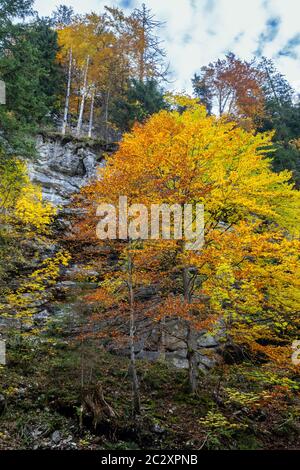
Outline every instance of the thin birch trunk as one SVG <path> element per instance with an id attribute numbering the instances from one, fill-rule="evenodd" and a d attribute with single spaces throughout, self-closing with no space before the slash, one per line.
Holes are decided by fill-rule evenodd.
<path id="1" fill-rule="evenodd" d="M 81 131 L 83 118 L 85 102 L 87 91 L 87 81 L 89 65 L 90 58 L 91 57 L 87 56 L 85 69 L 84 74 L 84 78 L 82 92 L 82 96 L 80 106 L 79 114 L 76 132 L 76 135 L 79 136 Z"/>
<path id="2" fill-rule="evenodd" d="M 108 88 L 106 96 L 105 111 L 105 137 L 107 143 L 108 141 L 108 111 L 109 105 L 110 91 Z"/>
<path id="3" fill-rule="evenodd" d="M 62 135 L 64 136 L 66 132 L 69 111 L 70 93 L 71 88 L 72 72 L 72 67 L 73 57 L 72 48 L 70 48 L 69 55 L 68 77 L 67 87 L 66 98 L 65 104 L 63 121 L 62 128 Z"/>
<path id="4" fill-rule="evenodd" d="M 92 90 L 91 101 L 90 111 L 89 126 L 88 137 L 90 138 L 92 137 L 93 123 L 94 111 L 95 93 L 95 89 Z"/>

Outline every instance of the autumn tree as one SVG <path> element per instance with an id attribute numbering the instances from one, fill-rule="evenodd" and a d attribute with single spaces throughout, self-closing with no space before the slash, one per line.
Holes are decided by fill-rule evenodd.
<path id="1" fill-rule="evenodd" d="M 144 89 L 145 95 L 141 101 L 148 101 L 147 108 L 151 107 L 147 95 L 151 91 L 153 100 L 157 102 L 158 88 L 161 81 L 165 79 L 167 73 L 164 64 L 165 54 L 160 41 L 155 32 L 162 24 L 154 19 L 154 15 L 144 5 L 141 9 L 135 9 L 128 17 L 121 9 L 106 7 L 104 14 L 98 15 L 94 13 L 82 16 L 76 15 L 71 11 L 60 8 L 54 15 L 55 26 L 58 33 L 60 50 L 57 56 L 59 62 L 64 67 L 66 79 L 66 90 L 62 129 L 62 135 L 66 132 L 68 117 L 77 114 L 77 120 L 76 135 L 80 135 L 84 118 L 88 123 L 88 136 L 92 137 L 95 115 L 104 123 L 105 136 L 108 137 L 109 127 L 113 128 L 118 123 L 114 111 L 120 102 L 122 107 L 134 108 L 129 99 L 135 83 L 139 93 Z M 132 121 L 131 109 L 129 109 L 126 128 L 129 128 Z M 137 108 L 134 114 L 140 114 Z"/>
<path id="2" fill-rule="evenodd" d="M 20 274 L 19 269 L 20 263 L 25 263 L 23 245 L 29 243 L 43 241 L 49 232 L 49 227 L 56 213 L 56 209 L 49 203 L 43 201 L 41 189 L 29 181 L 26 163 L 6 153 L 4 148 L 0 148 L 0 174 L 1 178 L 0 189 L 0 251 L 1 255 L 0 268 L 0 304 L 1 316 L 12 312 L 14 317 L 19 314 L 20 318 L 27 313 L 26 306 L 33 302 L 33 297 L 38 298 L 41 294 L 45 279 L 43 277 L 41 271 L 36 271 L 35 281 L 31 276 L 31 280 L 23 281 L 23 287 L 16 293 L 7 280 L 12 276 L 20 283 Z"/>
<path id="3" fill-rule="evenodd" d="M 105 16 L 99 16 L 93 13 L 82 17 L 77 17 L 70 25 L 58 30 L 59 42 L 61 49 L 58 58 L 65 66 L 67 73 L 67 84 L 66 101 L 63 122 L 62 132 L 65 133 L 67 117 L 69 113 L 70 98 L 71 102 L 72 110 L 78 113 L 76 133 L 80 136 L 87 100 L 90 99 L 90 113 L 89 111 L 90 130 L 93 126 L 94 105 L 98 95 L 102 93 L 111 79 L 112 67 L 115 63 L 114 54 L 114 46 L 115 40 L 113 35 L 108 29 Z M 75 91 L 75 100 L 71 98 Z"/>
<path id="4" fill-rule="evenodd" d="M 289 183 L 291 176 L 287 171 L 277 174 L 272 172 L 270 159 L 266 157 L 272 146 L 270 133 L 253 135 L 225 119 L 207 116 L 204 108 L 180 97 L 179 104 L 182 111 L 178 112 L 175 103 L 173 112 L 162 111 L 154 115 L 143 125 L 136 125 L 132 133 L 126 135 L 116 154 L 109 158 L 106 167 L 101 170 L 101 178 L 85 189 L 84 194 L 88 201 L 89 231 L 93 230 L 91 223 L 97 204 L 104 201 L 118 206 L 119 195 L 128 195 L 128 201 L 143 204 L 149 208 L 153 203 L 173 205 L 179 205 L 200 203 L 205 205 L 205 244 L 201 250 L 185 250 L 185 240 L 168 240 L 157 245 L 157 250 L 149 249 L 158 242 L 150 239 L 144 240 L 141 255 L 149 265 L 150 253 L 155 254 L 152 260 L 160 260 L 168 254 L 172 261 L 161 278 L 162 300 L 151 309 L 153 319 L 158 321 L 165 317 L 175 316 L 185 322 L 188 328 L 188 353 L 191 391 L 196 392 L 198 379 L 196 331 L 209 328 L 225 329 L 229 340 L 247 343 L 253 350 L 260 347 L 264 338 L 271 342 L 280 337 L 279 331 L 285 328 L 295 331 L 294 323 L 299 290 L 294 274 L 299 267 L 299 261 L 296 253 L 299 248 L 295 220 L 299 215 L 299 194 Z M 137 212 L 135 224 L 139 224 L 141 215 Z"/>
<path id="5" fill-rule="evenodd" d="M 5 149 L 0 147 L 0 315 L 2 319 L 8 319 L 7 326 L 16 327 L 17 337 L 21 340 L 33 327 L 36 314 L 40 305 L 52 298 L 53 291 L 51 289 L 60 275 L 62 266 L 66 266 L 70 259 L 69 253 L 63 249 L 47 250 L 52 223 L 57 212 L 55 207 L 50 203 L 43 200 L 41 188 L 30 181 L 26 163 L 20 159 L 6 153 Z"/>
<path id="6" fill-rule="evenodd" d="M 207 66 L 202 67 L 200 74 L 196 74 L 192 80 L 195 94 L 207 107 L 210 112 L 214 106 L 220 115 L 227 114 L 238 119 L 250 119 L 251 122 L 258 120 L 264 112 L 264 94 L 262 88 L 264 77 L 264 72 L 252 63 L 237 58 L 233 53 L 228 53 L 224 59 L 218 59 L 215 63 L 211 63 Z"/>
<path id="7" fill-rule="evenodd" d="M 166 76 L 167 70 L 164 63 L 166 54 L 161 45 L 161 41 L 156 34 L 156 31 L 163 26 L 163 23 L 155 19 L 155 15 L 147 8 L 144 3 L 140 9 L 136 8 L 132 13 L 128 19 L 128 22 L 131 39 L 130 48 L 136 75 L 135 78 L 142 82 L 147 79 L 153 78 L 163 80 Z"/>
<path id="8" fill-rule="evenodd" d="M 122 130 L 129 130 L 136 120 L 141 121 L 147 116 L 164 107 L 162 90 L 160 90 L 161 84 L 167 77 L 167 68 L 165 64 L 165 53 L 156 32 L 164 25 L 155 19 L 154 15 L 143 5 L 141 9 L 136 9 L 128 16 L 119 8 L 106 7 L 107 20 L 110 28 L 116 39 L 114 46 L 114 59 L 110 60 L 112 67 L 109 75 L 114 77 L 107 86 L 106 117 L 110 116 L 111 123 Z"/>
<path id="9" fill-rule="evenodd" d="M 157 35 L 157 31 L 163 27 L 163 23 L 155 19 L 155 15 L 143 4 L 140 9 L 136 8 L 129 16 L 126 16 L 123 11 L 117 8 L 112 8 L 106 7 L 112 29 L 122 45 L 124 55 L 128 60 L 128 65 L 130 69 L 130 78 L 134 79 L 140 82 L 148 79 L 165 80 L 167 73 L 167 68 L 165 64 L 165 52 L 162 46 L 162 42 Z"/>
<path id="10" fill-rule="evenodd" d="M 299 187 L 299 153 L 292 142 L 299 137 L 299 104 L 295 98 L 295 92 L 286 79 L 276 68 L 272 60 L 265 58 L 255 59 L 250 62 L 242 61 L 230 53 L 223 59 L 202 68 L 201 74 L 195 74 L 192 81 L 195 95 L 206 108 L 209 114 L 213 112 L 221 114 L 228 113 L 246 128 L 252 127 L 261 132 L 275 130 L 273 140 L 276 151 L 273 158 L 272 165 L 275 171 L 281 171 L 285 169 L 292 171 L 294 180 Z"/>
<path id="11" fill-rule="evenodd" d="M 114 342 L 114 347 L 117 343 L 121 347 L 128 344 L 129 348 L 130 366 L 129 374 L 130 373 L 132 388 L 132 413 L 135 418 L 141 413 L 140 384 L 138 376 L 136 361 L 136 329 L 137 321 L 142 319 L 142 314 L 145 310 L 145 306 L 136 299 L 136 290 L 145 283 L 145 278 L 135 265 L 135 259 L 138 247 L 131 239 L 125 245 L 114 244 L 113 250 L 114 254 L 118 256 L 118 263 L 112 270 L 108 270 L 98 288 L 95 292 L 87 297 L 87 300 L 94 305 L 94 311 L 89 321 L 92 331 L 97 330 L 97 325 L 101 325 L 101 332 L 98 336 L 101 338 L 112 338 Z M 93 332 L 91 336 L 96 336 Z"/>

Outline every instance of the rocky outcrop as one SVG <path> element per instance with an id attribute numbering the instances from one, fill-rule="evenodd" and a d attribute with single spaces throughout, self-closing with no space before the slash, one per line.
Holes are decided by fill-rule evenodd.
<path id="1" fill-rule="evenodd" d="M 97 168 L 104 165 L 104 152 L 111 150 L 103 143 L 92 143 L 68 139 L 64 139 L 58 136 L 49 136 L 39 135 L 37 139 L 37 158 L 28 165 L 29 176 L 32 181 L 40 185 L 42 189 L 44 199 L 51 202 L 57 206 L 66 206 L 70 201 L 72 194 L 77 193 L 80 189 L 88 180 L 96 175 Z"/>
<path id="2" fill-rule="evenodd" d="M 145 319 L 136 323 L 136 337 L 135 350 L 137 359 L 147 360 L 152 362 L 161 359 L 165 360 L 177 368 L 184 369 L 188 368 L 187 329 L 185 323 L 177 318 L 166 318 L 162 329 L 162 324 L 154 324 L 150 319 Z M 221 359 L 218 353 L 220 346 L 220 339 L 222 335 L 221 331 L 217 332 L 213 335 L 205 330 L 202 330 L 197 333 L 197 357 L 199 369 L 204 373 L 211 369 Z M 129 356 L 129 347 L 125 348 L 115 347 L 112 343 L 111 350 L 116 353 Z M 164 331 L 164 335 L 162 337 L 162 331 Z"/>

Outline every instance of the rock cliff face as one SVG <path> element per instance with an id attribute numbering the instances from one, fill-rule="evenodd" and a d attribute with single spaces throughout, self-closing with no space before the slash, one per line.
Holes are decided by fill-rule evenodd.
<path id="1" fill-rule="evenodd" d="M 31 162 L 28 167 L 30 179 L 42 187 L 43 197 L 57 206 L 66 206 L 70 201 L 70 197 L 75 193 L 91 178 L 95 176 L 97 168 L 104 165 L 104 159 L 103 155 L 108 148 L 103 144 L 99 143 L 91 144 L 84 142 L 63 139 L 57 136 L 53 137 L 39 135 L 37 141 L 37 151 L 38 155 L 35 161 Z"/>

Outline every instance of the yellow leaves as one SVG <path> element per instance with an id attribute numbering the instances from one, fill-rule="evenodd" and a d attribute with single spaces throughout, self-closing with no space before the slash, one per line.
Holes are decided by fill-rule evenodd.
<path id="1" fill-rule="evenodd" d="M 37 186 L 32 184 L 28 176 L 26 164 L 20 160 L 14 160 L 9 167 L 9 177 L 5 174 L 0 174 L 2 177 L 2 181 L 0 189 L 0 205 L 5 211 L 5 219 L 13 224 L 19 224 L 36 229 L 40 232 L 45 231 L 47 226 L 51 223 L 56 211 L 52 204 L 43 201 L 41 189 Z"/>
<path id="2" fill-rule="evenodd" d="M 233 423 L 228 420 L 221 412 L 217 411 L 209 411 L 205 417 L 199 419 L 199 424 L 203 427 L 210 431 L 224 431 L 229 430 L 242 429 L 247 428 L 247 424 L 237 423 Z"/>
<path id="3" fill-rule="evenodd" d="M 59 251 L 54 258 L 48 258 L 42 263 L 42 267 L 34 272 L 30 275 L 30 279 L 40 281 L 40 280 L 44 282 L 48 280 L 56 279 L 59 274 L 60 266 L 68 266 L 71 258 L 70 254 L 66 251 Z"/>
<path id="4" fill-rule="evenodd" d="M 19 390 L 18 389 L 18 388 L 13 386 L 9 386 L 9 387 L 5 389 L 5 391 L 3 390 L 5 394 L 6 398 L 9 398 L 17 395 Z"/>
<path id="5" fill-rule="evenodd" d="M 16 199 L 18 198 L 20 191 L 26 183 L 26 169 L 24 163 L 19 160 L 13 158 L 9 158 L 4 154 L 0 147 L 0 208 L 5 210 L 5 212 L 10 210 L 14 207 Z"/>
<path id="6" fill-rule="evenodd" d="M 242 392 L 239 390 L 234 389 L 226 386 L 225 391 L 226 393 L 228 398 L 226 399 L 225 403 L 232 403 L 237 404 L 244 407 L 254 407 L 259 405 L 260 403 L 261 398 L 261 394 L 256 393 L 252 392 Z"/>
<path id="7" fill-rule="evenodd" d="M 232 123 L 206 116 L 203 108 L 194 104 L 181 114 L 176 111 L 170 112 L 163 111 L 154 116 L 143 126 L 136 126 L 132 134 L 126 135 L 117 153 L 110 159 L 109 164 L 102 172 L 103 182 L 97 186 L 97 190 L 108 196 L 109 190 L 112 186 L 116 188 L 116 192 L 139 197 L 145 200 L 182 203 L 194 200 L 204 202 L 207 213 L 222 218 L 229 207 L 235 217 L 244 218 L 253 213 L 283 223 L 289 228 L 291 224 L 291 213 L 300 197 L 288 183 L 290 175 L 287 171 L 277 175 L 271 171 L 269 161 L 261 156 L 271 146 L 271 134 L 255 135 L 233 127 Z"/>
<path id="8" fill-rule="evenodd" d="M 261 367 L 260 369 L 249 370 L 245 369 L 242 372 L 246 379 L 257 383 L 261 383 L 264 385 L 284 387 L 289 390 L 300 390 L 300 385 L 294 380 L 289 379 L 291 378 L 286 377 L 286 372 L 281 373 L 277 368 L 275 373 L 274 370 L 274 366 L 271 370 L 269 365 Z"/>
<path id="9" fill-rule="evenodd" d="M 42 201 L 42 193 L 40 189 L 27 181 L 27 184 L 22 190 L 18 199 L 16 203 L 15 210 L 15 214 L 18 219 L 24 224 L 29 225 L 34 227 L 40 231 L 43 231 L 47 225 L 51 223 L 54 215 L 56 214 L 56 210 L 52 204 Z"/>
<path id="10" fill-rule="evenodd" d="M 221 264 L 220 264 L 217 269 L 216 272 L 216 276 L 217 278 L 223 280 L 221 281 L 225 281 L 225 283 L 229 285 L 233 283 L 235 279 L 233 274 L 233 270 L 231 266 L 227 263 L 225 262 Z"/>
<path id="11" fill-rule="evenodd" d="M 89 85 L 93 86 L 96 85 L 100 88 L 106 86 L 111 77 L 112 69 L 120 59 L 115 48 L 116 39 L 112 32 L 108 31 L 107 22 L 105 16 L 92 13 L 78 18 L 71 24 L 57 31 L 60 50 L 57 56 L 57 60 L 67 66 L 69 59 L 69 53 L 71 49 L 75 67 L 81 72 L 85 66 L 87 58 L 89 56 L 89 69 L 88 71 Z M 77 79 L 76 74 L 73 74 L 73 81 Z"/>
<path id="12" fill-rule="evenodd" d="M 71 258 L 69 253 L 65 251 L 60 251 L 52 258 L 48 258 L 43 261 L 41 267 L 33 272 L 29 277 L 29 278 L 23 281 L 17 291 L 9 293 L 6 297 L 6 301 L 8 302 L 9 308 L 14 314 L 14 318 L 23 318 L 27 316 L 31 316 L 35 311 L 36 302 L 44 299 L 46 294 L 45 292 L 47 287 L 50 287 L 55 284 L 60 273 L 61 266 L 67 266 Z"/>

